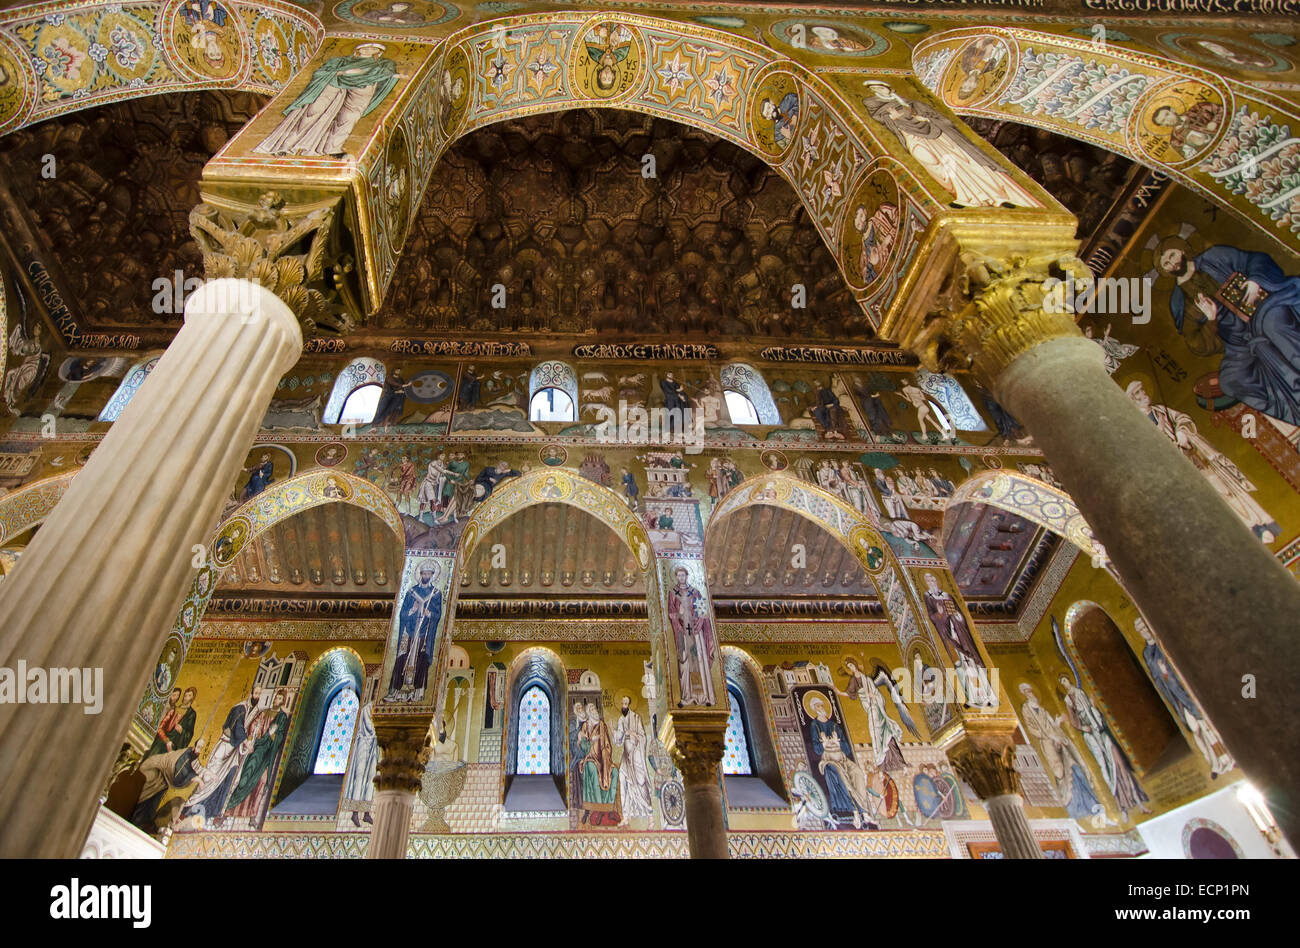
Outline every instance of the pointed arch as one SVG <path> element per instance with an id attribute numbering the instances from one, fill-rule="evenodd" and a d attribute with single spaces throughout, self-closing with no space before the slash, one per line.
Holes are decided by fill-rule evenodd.
<path id="1" fill-rule="evenodd" d="M 0 47 L 17 68 L 9 81 L 17 85 L 17 106 L 0 119 L 0 136 L 55 116 L 133 98 L 197 90 L 226 90 L 273 94 L 281 90 L 308 63 L 324 39 L 325 31 L 319 18 L 299 4 L 282 0 L 219 0 L 227 11 L 235 48 L 226 53 L 234 61 L 215 70 L 196 68 L 177 50 L 172 23 L 182 16 L 175 0 L 153 0 L 114 10 L 109 4 L 87 0 L 57 0 L 35 9 L 29 5 L 0 11 Z M 26 24 L 38 25 L 49 16 L 63 16 L 72 27 L 91 37 L 114 28 L 126 37 L 127 51 L 135 55 L 133 64 L 88 56 L 80 65 L 75 76 L 52 77 L 49 64 L 40 54 L 41 31 L 18 29 Z M 175 26 L 187 30 L 179 35 L 188 42 L 188 29 L 183 21 Z M 103 13 L 117 14 L 112 22 Z"/>
<path id="2" fill-rule="evenodd" d="M 224 570 L 250 542 L 278 523 L 308 509 L 330 503 L 346 503 L 374 513 L 392 529 L 399 542 L 404 543 L 405 535 L 400 514 L 387 494 L 371 482 L 336 469 L 315 469 L 274 484 L 238 507 L 219 525 L 207 547 L 194 552 L 198 568 L 189 593 L 182 605 L 171 632 L 182 642 L 182 665 L 207 605 Z M 133 728 L 148 734 L 161 713 L 166 697 L 150 687 L 143 697 L 132 723 Z"/>
<path id="3" fill-rule="evenodd" d="M 1293 253 L 1300 252 L 1299 215 L 1294 200 L 1300 190 L 1293 176 L 1281 171 L 1300 154 L 1300 108 L 1228 74 L 1237 67 L 1226 59 L 1213 71 L 1168 56 L 1131 48 L 1137 41 L 1127 37 L 1123 44 L 1012 27 L 973 26 L 943 31 L 922 39 L 912 50 L 913 68 L 918 79 L 958 115 L 990 118 L 1042 128 L 1112 151 L 1175 180 L 1219 206 L 1226 207 Z M 1169 136 L 1145 136 L 1141 130 L 1161 109 L 1180 104 L 1181 94 L 1208 107 L 1195 129 L 1189 121 L 1179 146 Z M 1162 54 L 1184 52 L 1175 35 L 1161 38 Z M 1257 56 L 1283 64 L 1260 44 Z"/>
<path id="4" fill-rule="evenodd" d="M 349 397 L 358 390 L 369 385 L 377 385 L 382 387 L 386 379 L 386 370 L 383 361 L 367 357 L 360 357 L 353 360 L 344 367 L 336 378 L 322 414 L 322 424 L 338 424 L 343 410 Z"/>
<path id="5" fill-rule="evenodd" d="M 1063 491 L 1026 475 L 1005 470 L 979 472 L 961 483 L 946 505 L 941 536 L 942 545 L 946 548 L 956 520 L 952 513 L 960 505 L 969 503 L 990 505 L 1011 512 L 1060 536 L 1072 543 L 1099 566 L 1107 565 L 1108 559 L 1104 547 L 1096 539 L 1073 500 Z"/>
<path id="6" fill-rule="evenodd" d="M 47 518 L 63 495 L 80 468 L 51 476 L 27 484 L 0 498 L 0 546 Z"/>
<path id="7" fill-rule="evenodd" d="M 538 364 L 531 372 L 529 378 L 529 421 L 546 421 L 551 420 L 578 421 L 578 392 L 577 375 L 573 368 L 565 362 L 552 360 Z M 568 399 L 568 406 L 563 405 L 563 399 L 552 399 L 552 407 L 557 411 L 567 407 L 569 418 L 538 418 L 536 402 L 538 396 L 548 390 L 554 390 Z M 560 402 L 560 406 L 554 406 L 556 401 Z"/>
<path id="8" fill-rule="evenodd" d="M 922 621 L 923 610 L 902 563 L 879 530 L 862 514 L 831 493 L 815 485 L 781 472 L 750 477 L 732 490 L 710 516 L 705 535 L 706 552 L 711 538 L 718 537 L 718 524 L 728 516 L 749 505 L 770 505 L 786 509 L 815 523 L 848 548 L 862 565 L 877 592 L 899 647 L 904 650 L 917 638 L 927 641 L 936 654 L 945 654 L 933 637 L 929 623 Z M 941 563 L 935 569 L 947 569 Z"/>
<path id="9" fill-rule="evenodd" d="M 282 761 L 270 799 L 272 808 L 281 802 L 313 775 L 327 713 L 335 697 L 347 688 L 351 688 L 359 698 L 363 692 L 365 666 L 359 655 L 350 647 L 341 646 L 324 651 L 311 665 L 305 675 L 293 709 L 291 722 L 285 740 Z"/>

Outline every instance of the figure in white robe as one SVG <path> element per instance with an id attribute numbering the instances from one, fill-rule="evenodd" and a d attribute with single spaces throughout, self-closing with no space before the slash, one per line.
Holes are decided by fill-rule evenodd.
<path id="1" fill-rule="evenodd" d="M 255 153 L 273 155 L 293 155 L 346 158 L 345 143 L 359 120 L 376 108 L 397 83 L 396 62 L 382 57 L 384 46 L 378 43 L 363 43 L 350 55 L 330 58 L 316 68 L 306 88 L 284 111 L 284 117 L 274 131 L 252 149 Z"/>
<path id="2" fill-rule="evenodd" d="M 1183 453 L 1200 471 L 1242 521 L 1264 543 L 1273 543 L 1281 533 L 1281 526 L 1251 495 L 1258 489 L 1234 463 L 1200 435 L 1190 416 L 1167 406 L 1153 405 L 1140 381 L 1132 381 L 1125 391 L 1131 399 Z"/>
<path id="3" fill-rule="evenodd" d="M 377 769 L 378 757 L 377 739 L 372 717 L 372 703 L 367 702 L 361 709 L 358 715 L 354 741 L 343 793 L 344 808 L 352 810 L 352 824 L 359 826 L 358 812 L 365 812 L 365 822 L 372 822 L 370 812 L 374 791 L 374 777 Z"/>
<path id="4" fill-rule="evenodd" d="M 869 79 L 864 84 L 868 89 L 863 101 L 869 116 L 894 134 L 913 156 L 940 184 L 954 195 L 953 205 L 966 207 L 997 206 L 1037 207 L 1041 205 L 989 156 L 974 143 L 966 138 L 952 121 L 925 102 L 905 100 L 886 83 Z"/>
<path id="5" fill-rule="evenodd" d="M 630 698 L 624 696 L 620 713 L 613 736 L 614 743 L 622 748 L 622 757 L 618 766 L 623 820 L 625 824 L 630 818 L 652 816 L 651 790 L 646 761 L 646 735 L 640 716 L 630 708 Z"/>

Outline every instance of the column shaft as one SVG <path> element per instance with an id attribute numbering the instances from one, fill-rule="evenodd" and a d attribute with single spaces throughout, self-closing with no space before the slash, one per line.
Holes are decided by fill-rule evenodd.
<path id="1" fill-rule="evenodd" d="M 0 759 L 7 769 L 0 787 L 0 857 L 77 857 L 94 817 L 97 797 L 195 572 L 192 546 L 209 542 L 225 500 L 253 440 L 280 376 L 298 360 L 302 342 L 297 320 L 285 304 L 264 288 L 240 279 L 205 283 L 187 302 L 184 326 L 0 587 L 0 615 L 5 616 L 0 658 L 2 667 L 102 669 L 102 708 L 95 714 L 76 704 L 0 704 Z"/>
<path id="2" fill-rule="evenodd" d="M 1019 794 L 1012 793 L 993 796 L 983 800 L 1001 849 L 1006 858 L 1026 859 L 1045 858 L 1034 837 L 1025 812 L 1023 800 Z"/>
<path id="3" fill-rule="evenodd" d="M 1300 585 L 1232 511 L 1209 481 L 1107 375 L 1097 346 L 1079 335 L 1044 341 L 1013 360 L 994 381 L 998 399 L 1023 422 L 1112 559 L 1124 585 L 1215 724 L 1240 766 L 1270 801 L 1289 840 L 1300 841 L 1300 726 L 1294 715 L 1294 684 L 1300 676 Z"/>
<path id="4" fill-rule="evenodd" d="M 380 749 L 380 756 L 375 779 L 376 791 L 372 816 L 374 822 L 365 858 L 405 859 L 415 799 L 430 752 L 429 726 L 432 722 L 432 714 L 392 716 L 375 721 L 376 738 Z"/>
<path id="5" fill-rule="evenodd" d="M 710 709 L 706 711 L 680 711 L 672 714 L 665 729 L 668 744 L 683 778 L 685 797 L 685 812 L 690 858 L 729 859 L 725 809 L 720 783 L 720 765 L 724 750 L 727 712 Z"/>

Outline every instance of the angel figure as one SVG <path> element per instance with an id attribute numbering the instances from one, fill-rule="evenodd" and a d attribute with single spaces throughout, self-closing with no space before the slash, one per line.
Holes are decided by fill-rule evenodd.
<path id="1" fill-rule="evenodd" d="M 617 66 L 628 58 L 631 50 L 632 34 L 625 26 L 613 23 L 604 23 L 594 29 L 585 43 L 587 54 L 591 61 L 596 64 L 595 82 L 599 91 L 608 93 L 615 88 L 617 81 Z"/>
<path id="2" fill-rule="evenodd" d="M 868 718 L 875 767 L 888 774 L 906 768 L 900 747 L 903 731 L 902 727 L 888 715 L 883 692 L 888 694 L 902 722 L 919 741 L 923 739 L 916 726 L 887 670 L 878 662 L 874 663 L 872 676 L 868 678 L 855 658 L 846 658 L 840 672 L 848 678 L 847 691 L 836 689 L 839 694 L 858 701 Z"/>

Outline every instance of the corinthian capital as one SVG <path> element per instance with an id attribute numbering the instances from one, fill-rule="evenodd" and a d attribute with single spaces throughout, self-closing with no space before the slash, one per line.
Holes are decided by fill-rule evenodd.
<path id="1" fill-rule="evenodd" d="M 678 711 L 671 715 L 662 730 L 665 744 L 683 775 L 687 786 L 716 782 L 725 747 L 725 734 L 728 711 Z"/>
<path id="2" fill-rule="evenodd" d="M 340 300 L 341 276 L 351 270 L 350 259 L 331 250 L 338 198 L 331 198 L 312 204 L 289 206 L 275 190 L 261 193 L 255 204 L 245 204 L 211 196 L 190 212 L 190 230 L 202 252 L 207 278 L 238 277 L 257 283 L 278 295 L 298 317 L 305 337 L 318 329 L 338 334 L 350 330 L 354 324 L 346 306 Z"/>
<path id="3" fill-rule="evenodd" d="M 1062 294 L 1056 289 L 1070 280 L 1092 279 L 1088 267 L 1075 256 L 1050 253 L 1038 255 L 1016 254 L 995 258 L 978 252 L 961 253 L 959 274 L 940 312 L 931 316 L 910 344 L 930 369 L 973 368 L 990 385 L 1007 365 L 1036 345 L 1053 338 L 1078 335 L 1074 314 L 1062 304 Z"/>
<path id="4" fill-rule="evenodd" d="M 376 740 L 381 752 L 376 772 L 375 783 L 378 790 L 402 790 L 413 793 L 420 791 L 422 777 L 430 756 L 429 728 L 433 716 L 410 716 L 404 715 L 387 720 L 379 719 L 375 721 Z"/>
<path id="5" fill-rule="evenodd" d="M 983 799 L 1021 792 L 1021 778 L 1014 766 L 1015 746 L 1013 734 L 996 732 L 966 732 L 944 748 L 955 772 Z"/>

